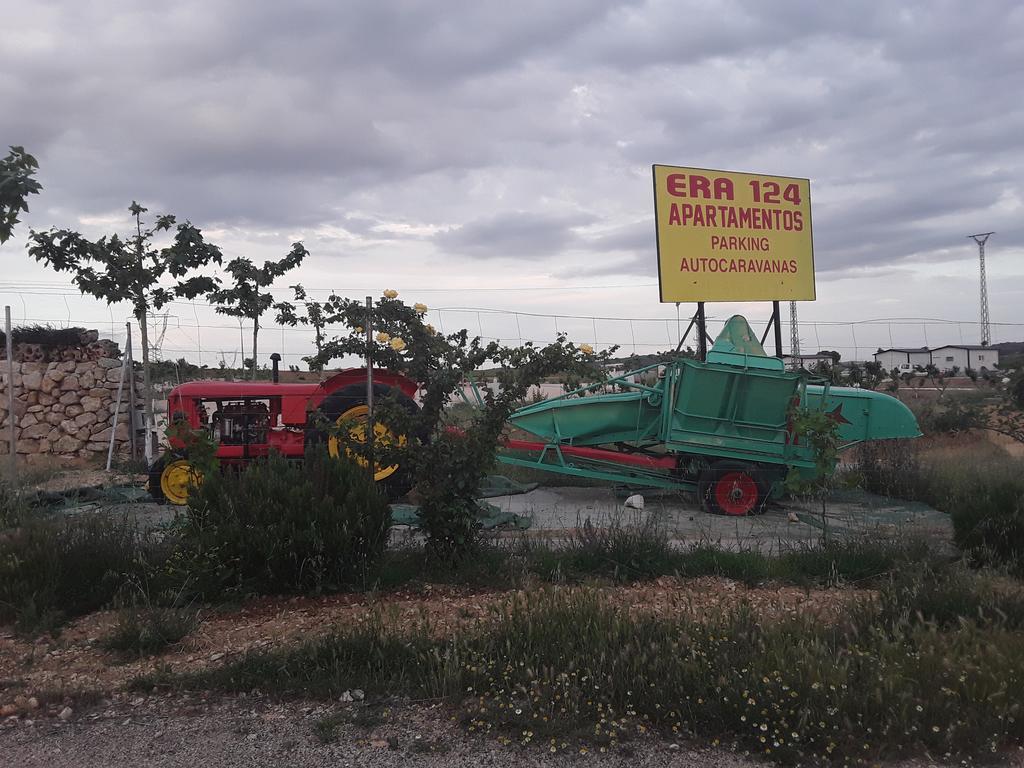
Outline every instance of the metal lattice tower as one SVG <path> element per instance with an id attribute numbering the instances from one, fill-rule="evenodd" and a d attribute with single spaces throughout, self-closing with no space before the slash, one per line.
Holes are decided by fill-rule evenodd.
<path id="1" fill-rule="evenodd" d="M 985 245 L 988 239 L 994 232 L 967 235 L 976 242 L 979 248 L 980 278 L 980 314 L 981 346 L 988 346 L 991 340 L 990 331 L 990 324 L 985 263 Z"/>
<path id="2" fill-rule="evenodd" d="M 801 362 L 799 358 L 801 353 L 800 346 L 800 339 L 797 312 L 797 301 L 790 301 L 790 308 L 791 347 L 791 364 L 794 369 L 801 367 Z"/>

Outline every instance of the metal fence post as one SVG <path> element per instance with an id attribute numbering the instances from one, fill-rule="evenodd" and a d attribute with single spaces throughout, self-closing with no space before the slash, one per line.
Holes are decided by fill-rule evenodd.
<path id="1" fill-rule="evenodd" d="M 366 398 L 367 404 L 367 461 L 371 480 L 375 478 L 374 457 L 374 393 L 372 352 L 373 334 L 372 297 L 366 296 L 366 302 L 367 316 L 365 325 L 367 345 L 366 350 L 367 394 Z"/>
<path id="2" fill-rule="evenodd" d="M 16 416 L 14 406 L 15 401 L 14 388 L 14 369 L 12 332 L 11 309 L 9 305 L 5 307 L 5 334 L 8 377 L 7 383 L 8 405 L 10 480 L 12 485 L 16 483 L 17 466 L 16 447 Z"/>

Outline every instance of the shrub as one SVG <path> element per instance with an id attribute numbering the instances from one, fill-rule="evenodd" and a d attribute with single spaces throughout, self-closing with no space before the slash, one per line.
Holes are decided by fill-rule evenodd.
<path id="1" fill-rule="evenodd" d="M 124 608 L 119 612 L 117 624 L 108 636 L 102 638 L 101 645 L 108 650 L 141 655 L 155 654 L 178 642 L 193 631 L 197 624 L 197 612 L 190 608 L 177 608 L 143 605 Z"/>
<path id="2" fill-rule="evenodd" d="M 900 498 L 924 502 L 941 511 L 949 513 L 953 524 L 955 544 L 979 563 L 1004 565 L 1019 574 L 1024 574 L 1024 481 L 1019 462 L 1009 458 L 981 460 L 933 459 L 926 464 L 919 460 L 913 449 L 896 441 L 863 445 L 858 452 L 858 464 L 866 490 Z"/>
<path id="3" fill-rule="evenodd" d="M 55 521 L 32 521 L 0 537 L 0 620 L 17 619 L 27 630 L 39 623 L 53 624 L 58 617 L 80 615 L 101 607 L 110 602 L 129 574 L 137 572 L 142 566 L 139 543 L 134 526 L 125 519 L 96 516 L 81 516 Z"/>
<path id="4" fill-rule="evenodd" d="M 240 470 L 208 475 L 200 488 L 190 495 L 186 514 L 180 522 L 181 548 L 173 559 L 173 567 L 204 597 L 213 597 L 226 591 L 251 591 L 267 593 L 323 591 L 351 584 L 365 584 L 377 565 L 386 544 L 390 526 L 390 509 L 365 471 L 348 461 L 329 458 L 324 452 L 310 451 L 302 463 L 290 462 L 276 454 L 255 462 Z"/>
<path id="5" fill-rule="evenodd" d="M 1020 742 L 1024 736 L 1018 713 L 1024 704 L 1024 637 L 995 614 L 990 622 L 931 623 L 907 608 L 921 601 L 895 593 L 897 611 L 889 614 L 868 602 L 850 624 L 828 627 L 812 616 L 763 622 L 746 606 L 700 618 L 652 616 L 627 607 L 611 607 L 592 592 L 564 590 L 519 597 L 463 635 L 444 638 L 428 624 L 393 626 L 376 620 L 294 649 L 252 653 L 226 666 L 191 678 L 190 683 L 246 691 L 256 689 L 334 696 L 357 685 L 372 694 L 445 697 L 462 708 L 469 731 L 497 732 L 504 741 L 553 743 L 557 748 L 614 745 L 654 727 L 676 738 L 697 734 L 787 762 L 805 763 L 842 757 L 871 761 L 923 751 L 949 756 L 987 755 Z"/>
<path id="6" fill-rule="evenodd" d="M 22 493 L 16 487 L 0 478 L 0 530 L 20 525 L 26 517 L 28 512 L 28 505 Z"/>

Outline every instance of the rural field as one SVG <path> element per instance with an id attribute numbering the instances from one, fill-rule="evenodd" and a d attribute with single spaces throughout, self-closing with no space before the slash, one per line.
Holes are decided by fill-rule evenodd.
<path id="1" fill-rule="evenodd" d="M 627 509 L 605 484 L 558 485 L 558 477 L 530 493 L 488 499 L 496 508 L 530 518 L 530 528 L 486 528 L 459 559 L 439 561 L 421 535 L 402 526 L 387 532 L 387 508 L 355 470 L 340 473 L 349 495 L 345 525 L 333 528 L 307 509 L 302 472 L 280 479 L 280 468 L 252 466 L 244 504 L 262 503 L 269 511 L 253 521 L 260 531 L 200 517 L 196 504 L 178 510 L 136 498 L 85 497 L 46 508 L 31 505 L 39 491 L 105 483 L 123 488 L 144 482 L 141 475 L 38 471 L 2 497 L 5 530 L 0 539 L 0 749 L 14 765 L 174 765 L 201 759 L 205 765 L 475 764 L 620 764 L 659 765 L 1016 763 L 1021 759 L 1024 676 L 1024 477 L 1020 442 L 989 430 L 967 429 L 850 452 L 825 499 L 786 499 L 752 518 L 711 517 L 685 494 L 647 494 L 643 510 Z"/>

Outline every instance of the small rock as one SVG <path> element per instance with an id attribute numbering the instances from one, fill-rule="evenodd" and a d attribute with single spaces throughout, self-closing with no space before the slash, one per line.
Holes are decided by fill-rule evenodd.
<path id="1" fill-rule="evenodd" d="M 216 652 L 210 655 L 210 661 L 215 661 L 219 660 L 226 655 L 222 652 Z"/>
<path id="2" fill-rule="evenodd" d="M 349 691 L 345 691 L 340 695 L 339 700 L 341 702 L 352 702 L 354 699 L 352 693 Z"/>
<path id="3" fill-rule="evenodd" d="M 645 502 L 643 496 L 639 494 L 635 494 L 628 497 L 625 501 L 624 507 L 643 511 Z"/>
<path id="4" fill-rule="evenodd" d="M 61 711 L 58 716 L 61 720 L 66 721 L 70 720 L 73 715 L 73 711 L 71 707 L 64 707 Z"/>
<path id="5" fill-rule="evenodd" d="M 669 749 L 674 751 L 675 750 L 679 750 L 679 744 L 675 743 L 673 743 L 669 745 Z"/>
<path id="6" fill-rule="evenodd" d="M 131 724 L 131 720 L 129 717 L 122 722 L 122 726 L 127 726 Z"/>
<path id="7" fill-rule="evenodd" d="M 358 701 L 363 701 L 365 697 L 365 692 L 361 689 L 355 689 L 351 691 L 353 700 Z"/>
<path id="8" fill-rule="evenodd" d="M 258 738 L 256 733 L 252 733 L 247 736 L 248 741 L 254 741 Z"/>
<path id="9" fill-rule="evenodd" d="M 37 709 L 39 706 L 39 700 L 35 697 L 30 697 L 27 701 L 27 705 L 28 709 Z"/>
<path id="10" fill-rule="evenodd" d="M 790 511 L 787 516 L 788 522 L 793 523 L 800 522 L 800 520 L 796 513 L 792 511 Z"/>

